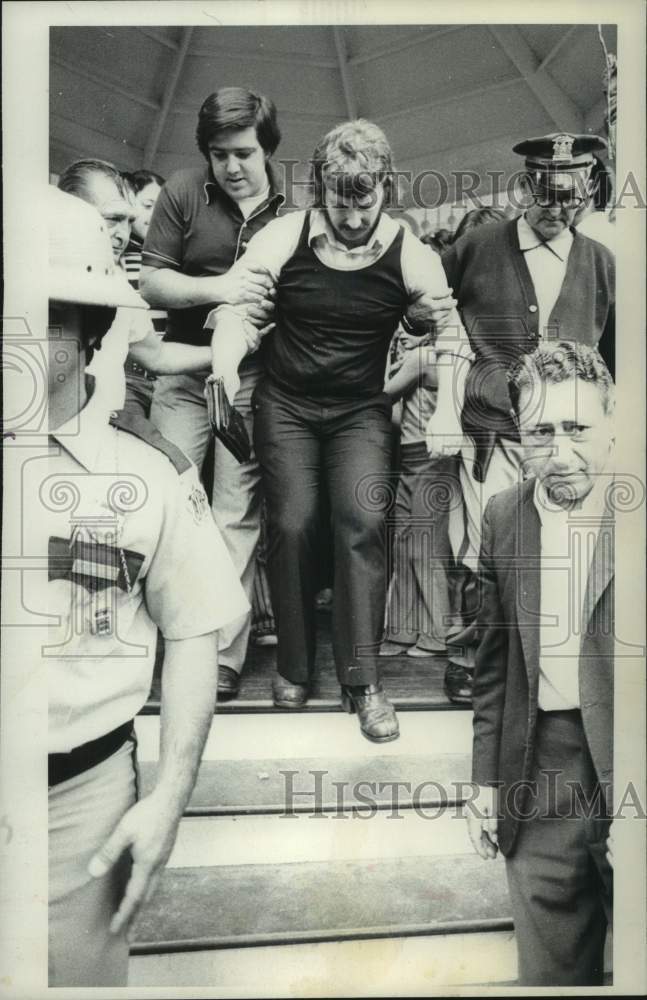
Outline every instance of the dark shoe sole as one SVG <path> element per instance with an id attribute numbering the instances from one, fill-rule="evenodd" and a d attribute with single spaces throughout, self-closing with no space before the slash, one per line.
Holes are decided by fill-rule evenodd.
<path id="1" fill-rule="evenodd" d="M 286 709 L 296 709 L 304 707 L 307 703 L 308 698 L 304 698 L 302 701 L 284 700 L 273 697 L 273 703 L 274 707 Z"/>

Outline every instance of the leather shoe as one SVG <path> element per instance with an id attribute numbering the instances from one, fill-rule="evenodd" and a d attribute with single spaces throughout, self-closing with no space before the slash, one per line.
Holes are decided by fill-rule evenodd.
<path id="1" fill-rule="evenodd" d="M 273 702 L 276 707 L 283 708 L 299 708 L 306 704 L 309 692 L 307 684 L 298 684 L 291 682 L 277 673 L 274 677 L 272 682 Z"/>
<path id="2" fill-rule="evenodd" d="M 392 741 L 399 737 L 399 725 L 395 711 L 385 694 L 380 683 L 365 686 L 342 687 L 342 708 L 351 714 L 355 712 L 358 716 L 361 732 L 370 741 L 380 743 Z"/>
<path id="3" fill-rule="evenodd" d="M 236 697 L 238 693 L 240 681 L 240 675 L 230 667 L 219 665 L 218 677 L 217 700 L 222 701 L 230 700 Z"/>
<path id="4" fill-rule="evenodd" d="M 451 703 L 472 706 L 472 700 L 473 670 L 465 667 L 461 665 L 450 662 L 446 668 L 444 680 L 444 684 L 445 692 Z"/>

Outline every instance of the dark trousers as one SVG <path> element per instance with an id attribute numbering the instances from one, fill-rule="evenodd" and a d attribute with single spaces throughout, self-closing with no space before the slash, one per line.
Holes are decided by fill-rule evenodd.
<path id="1" fill-rule="evenodd" d="M 365 685 L 377 682 L 377 652 L 383 629 L 385 601 L 385 515 L 388 504 L 388 482 L 391 460 L 391 400 L 383 393 L 368 399 L 339 400 L 332 403 L 286 393 L 265 379 L 254 393 L 254 446 L 262 469 L 268 510 L 268 554 L 271 590 L 278 635 L 277 666 L 280 674 L 294 683 L 306 683 L 313 674 L 315 651 L 315 596 L 319 587 L 317 562 L 320 557 L 321 508 L 324 496 L 328 499 L 332 527 L 334 562 L 332 625 L 333 649 L 339 682 L 345 685 Z"/>
<path id="2" fill-rule="evenodd" d="M 514 853 L 505 860 L 512 905 L 519 959 L 519 983 L 525 986 L 595 986 L 603 983 L 603 953 L 607 926 L 612 914 L 612 872 L 605 856 L 610 822 L 603 804 L 589 808 L 578 804 L 571 788 L 581 789 L 582 801 L 596 802 L 597 781 L 579 711 L 539 713 L 533 778 L 538 794 L 530 796 L 523 808 L 523 815 L 536 813 L 536 818 L 521 821 Z"/>

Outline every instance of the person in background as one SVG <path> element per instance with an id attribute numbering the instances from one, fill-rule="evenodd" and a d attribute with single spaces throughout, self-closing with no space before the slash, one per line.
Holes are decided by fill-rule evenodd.
<path id="1" fill-rule="evenodd" d="M 421 333 L 442 327 L 437 339 L 439 399 L 433 418 L 435 446 L 441 450 L 448 439 L 455 446 L 461 428 L 452 393 L 460 394 L 472 355 L 449 293 L 439 259 L 384 212 L 393 180 L 392 153 L 385 135 L 376 124 L 360 119 L 339 125 L 323 138 L 312 156 L 315 206 L 272 221 L 252 239 L 245 259 L 267 269 L 277 284 L 276 329 L 268 339 L 264 377 L 254 393 L 254 441 L 262 467 L 268 507 L 270 578 L 278 631 L 277 670 L 273 684 L 275 705 L 299 709 L 310 696 L 315 657 L 315 600 L 323 496 L 327 499 L 332 522 L 334 565 L 332 628 L 333 651 L 345 709 L 357 713 L 362 735 L 374 742 L 386 742 L 399 736 L 398 720 L 379 679 L 378 653 L 384 625 L 386 551 L 383 504 L 378 501 L 391 468 L 391 397 L 383 391 L 386 360 L 393 334 L 404 316 Z M 207 323 L 228 342 L 245 351 L 245 316 L 227 306 L 214 310 Z M 227 359 L 232 366 L 239 363 L 232 350 Z M 231 382 L 232 372 L 221 371 Z"/>
<path id="2" fill-rule="evenodd" d="M 601 986 L 605 937 L 612 915 L 612 872 L 607 851 L 613 803 L 614 615 L 614 512 L 613 508 L 614 384 L 600 355 L 592 346 L 562 342 L 542 345 L 521 359 L 510 374 L 510 389 L 529 478 L 493 496 L 485 510 L 479 570 L 481 601 L 478 617 L 478 645 L 473 689 L 474 727 L 472 770 L 474 793 L 465 811 L 473 846 L 484 860 L 504 854 L 518 951 L 520 985 L 530 987 Z"/>
<path id="3" fill-rule="evenodd" d="M 480 208 L 471 210 L 466 213 L 461 220 L 458 225 L 453 238 L 452 243 L 457 241 L 466 233 L 483 225 L 494 222 L 502 222 L 506 220 L 506 215 L 502 210 L 494 208 L 490 206 L 485 206 Z"/>
<path id="4" fill-rule="evenodd" d="M 111 326 L 116 307 L 147 309 L 114 261 L 107 229 L 95 207 L 51 187 L 48 193 L 49 252 L 48 397 L 49 454 L 22 463 L 26 494 L 38 507 L 27 534 L 30 553 L 45 570 L 29 574 L 28 590 L 35 605 L 51 611 L 42 662 L 34 664 L 49 692 L 48 735 L 48 955 L 50 987 L 126 987 L 129 955 L 127 931 L 170 856 L 182 815 L 193 787 L 216 703 L 218 630 L 243 612 L 247 603 L 227 550 L 210 516 L 207 500 L 192 464 L 148 423 L 123 414 L 110 422 L 94 380 L 84 374 L 87 361 Z M 138 800 L 133 719 L 145 704 L 152 682 L 157 627 L 166 638 L 162 675 L 160 755 L 154 789 Z M 78 495 L 74 505 L 48 502 L 46 484 L 58 482 L 69 494 L 71 482 Z M 124 508 L 124 490 L 131 493 Z"/>
<path id="5" fill-rule="evenodd" d="M 465 433 L 458 470 L 460 503 L 452 504 L 447 517 L 450 551 L 464 572 L 463 627 L 449 638 L 450 661 L 445 685 L 452 698 L 469 701 L 474 657 L 474 616 L 478 603 L 476 576 L 483 510 L 491 496 L 519 480 L 522 474 L 518 427 L 512 417 L 506 373 L 518 359 L 546 341 L 572 340 L 595 346 L 599 344 L 609 368 L 613 367 L 615 324 L 615 265 L 613 256 L 603 245 L 580 234 L 573 224 L 578 212 L 594 197 L 597 181 L 592 175 L 595 153 L 607 145 L 599 136 L 560 132 L 525 140 L 512 147 L 525 161 L 519 189 L 525 205 L 525 214 L 518 219 L 481 226 L 463 235 L 441 256 L 448 283 L 452 288 L 476 358 L 467 382 L 461 427 Z"/>
<path id="6" fill-rule="evenodd" d="M 114 323 L 102 342 L 100 351 L 95 353 L 89 373 L 101 377 L 100 391 L 107 412 L 123 410 L 126 400 L 126 384 L 124 366 L 129 351 L 141 366 L 148 371 L 161 373 L 199 370 L 210 363 L 211 352 L 209 348 L 163 343 L 154 330 L 149 309 L 132 309 L 121 307 L 117 310 Z M 110 237 L 114 261 L 120 266 L 130 238 L 131 226 L 136 214 L 120 174 L 112 164 L 98 159 L 85 159 L 70 163 L 59 177 L 58 188 L 87 202 L 97 209 L 105 222 Z"/>
<path id="7" fill-rule="evenodd" d="M 380 648 L 381 656 L 427 656 L 445 651 L 445 635 L 449 611 L 445 573 L 433 572 L 430 558 L 432 551 L 428 519 L 412 518 L 412 501 L 420 478 L 429 487 L 431 482 L 429 474 L 432 464 L 426 447 L 426 427 L 436 405 L 438 385 L 432 334 L 416 337 L 402 329 L 397 336 L 395 355 L 384 389 L 394 402 L 402 398 L 399 450 L 399 472 L 393 522 L 393 544 L 390 550 L 393 573 L 390 582 L 386 616 L 385 637 Z"/>
<path id="8" fill-rule="evenodd" d="M 267 97 L 239 87 L 226 87 L 209 95 L 199 109 L 196 139 L 205 165 L 175 172 L 162 188 L 145 238 L 140 284 L 142 295 L 155 308 L 167 309 L 168 321 L 164 344 L 209 346 L 212 334 L 204 329 L 206 316 L 217 303 L 242 305 L 251 325 L 266 326 L 272 309 L 273 283 L 265 268 L 246 266 L 245 252 L 251 238 L 276 216 L 284 201 L 271 159 L 281 137 L 274 103 Z M 224 537 L 250 601 L 256 572 L 256 552 L 260 531 L 261 495 L 259 467 L 255 455 L 241 465 L 220 442 L 214 442 L 212 514 Z M 212 436 L 204 393 L 205 378 L 211 370 L 211 353 L 202 370 L 157 380 L 151 413 L 151 421 L 201 468 Z M 221 637 L 220 700 L 232 698 L 237 695 L 250 635 L 251 615 L 246 615 Z M 251 396 L 263 370 L 261 352 L 253 351 L 241 368 L 238 391 L 230 396 L 252 435 Z"/>
<path id="9" fill-rule="evenodd" d="M 140 170 L 122 175 L 126 186 L 130 193 L 132 205 L 136 213 L 131 224 L 130 239 L 122 258 L 123 265 L 128 279 L 135 290 L 139 292 L 139 277 L 141 269 L 143 244 L 155 204 L 165 180 L 160 175 L 147 170 Z M 139 411 L 148 417 L 150 412 L 156 376 L 138 363 L 129 353 L 125 362 L 126 382 L 126 399 L 124 409 Z M 156 334 L 161 338 L 166 330 L 167 315 L 165 311 L 150 309 L 149 316 Z"/>

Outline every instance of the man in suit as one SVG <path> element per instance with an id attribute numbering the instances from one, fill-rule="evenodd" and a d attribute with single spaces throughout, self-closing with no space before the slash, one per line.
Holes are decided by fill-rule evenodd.
<path id="1" fill-rule="evenodd" d="M 450 547 L 465 582 L 463 591 L 471 589 L 478 562 L 482 514 L 490 497 L 518 481 L 521 452 L 517 429 L 510 417 L 510 402 L 505 375 L 521 356 L 546 342 L 575 341 L 597 346 L 611 371 L 614 351 L 615 284 L 614 259 L 610 250 L 574 229 L 576 217 L 595 196 L 599 175 L 593 172 L 596 157 L 607 145 L 599 136 L 558 133 L 524 140 L 512 148 L 524 160 L 519 183 L 519 195 L 525 211 L 518 219 L 478 227 L 455 242 L 441 257 L 449 285 L 452 289 L 476 358 L 466 384 L 462 423 L 469 441 L 462 446 L 457 482 L 462 501 L 451 508 L 448 527 Z M 455 598 L 455 612 L 466 628 L 463 634 L 448 637 L 449 660 L 458 666 L 447 668 L 446 687 L 450 699 L 469 702 L 474 650 L 470 616 L 459 607 L 472 605 L 458 587 Z"/>
<path id="2" fill-rule="evenodd" d="M 466 811 L 474 849 L 484 858 L 494 858 L 499 848 L 505 857 L 519 956 L 519 978 L 523 985 L 593 986 L 602 983 L 604 940 L 611 913 L 612 872 L 605 854 L 612 806 L 613 664 L 613 520 L 609 505 L 613 443 L 613 381 L 598 351 L 579 343 L 546 344 L 522 359 L 511 375 L 510 386 L 527 467 L 533 477 L 492 497 L 485 512 L 479 574 L 481 591 L 474 687 L 473 798 Z"/>

